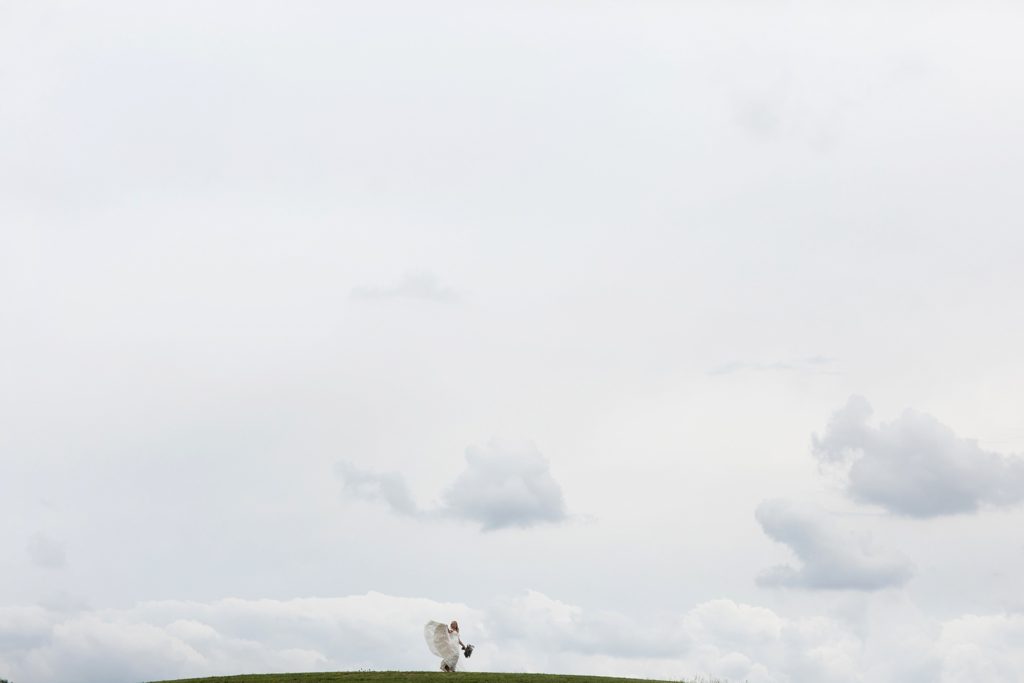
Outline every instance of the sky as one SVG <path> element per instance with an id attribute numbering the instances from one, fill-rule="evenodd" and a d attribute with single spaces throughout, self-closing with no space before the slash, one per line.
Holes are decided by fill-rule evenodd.
<path id="1" fill-rule="evenodd" d="M 0 677 L 20 683 L 112 683 L 229 673 L 366 669 L 437 669 L 421 635 L 425 621 L 458 619 L 475 651 L 467 670 L 595 674 L 780 683 L 1015 681 L 1024 665 L 1024 379 L 1020 199 L 1024 165 L 1023 9 L 1011 2 L 594 1 L 517 2 L 75 2 L 0 0 Z"/>

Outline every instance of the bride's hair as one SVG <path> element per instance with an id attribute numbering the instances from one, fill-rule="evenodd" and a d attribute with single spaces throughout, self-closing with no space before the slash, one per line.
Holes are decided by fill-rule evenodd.
<path id="1" fill-rule="evenodd" d="M 450 625 L 450 629 L 456 632 L 460 631 L 459 630 L 459 627 L 457 621 L 453 620 Z"/>

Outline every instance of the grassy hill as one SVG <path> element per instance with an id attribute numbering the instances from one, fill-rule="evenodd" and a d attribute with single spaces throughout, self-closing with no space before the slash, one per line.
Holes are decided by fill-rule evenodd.
<path id="1" fill-rule="evenodd" d="M 468 672 L 460 672 L 453 674 L 438 672 L 368 672 L 301 673 L 246 675 L 165 681 L 159 683 L 626 683 L 664 683 L 637 679 L 586 676 Z"/>

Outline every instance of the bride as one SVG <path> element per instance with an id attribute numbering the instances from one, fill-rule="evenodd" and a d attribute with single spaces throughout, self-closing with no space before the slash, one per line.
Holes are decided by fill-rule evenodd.
<path id="1" fill-rule="evenodd" d="M 455 672 L 461 649 L 467 658 L 472 654 L 473 646 L 463 644 L 460 637 L 458 622 L 453 620 L 449 625 L 434 621 L 428 622 L 424 628 L 424 635 L 428 646 L 432 653 L 442 658 L 440 669 L 446 672 Z"/>

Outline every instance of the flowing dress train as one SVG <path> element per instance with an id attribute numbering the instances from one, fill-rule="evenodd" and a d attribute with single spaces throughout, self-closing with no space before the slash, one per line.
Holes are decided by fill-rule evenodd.
<path id="1" fill-rule="evenodd" d="M 441 670 L 455 671 L 461 652 L 459 642 L 459 634 L 455 632 L 449 632 L 448 625 L 440 622 L 430 621 L 424 626 L 424 637 L 431 652 L 442 659 Z"/>

